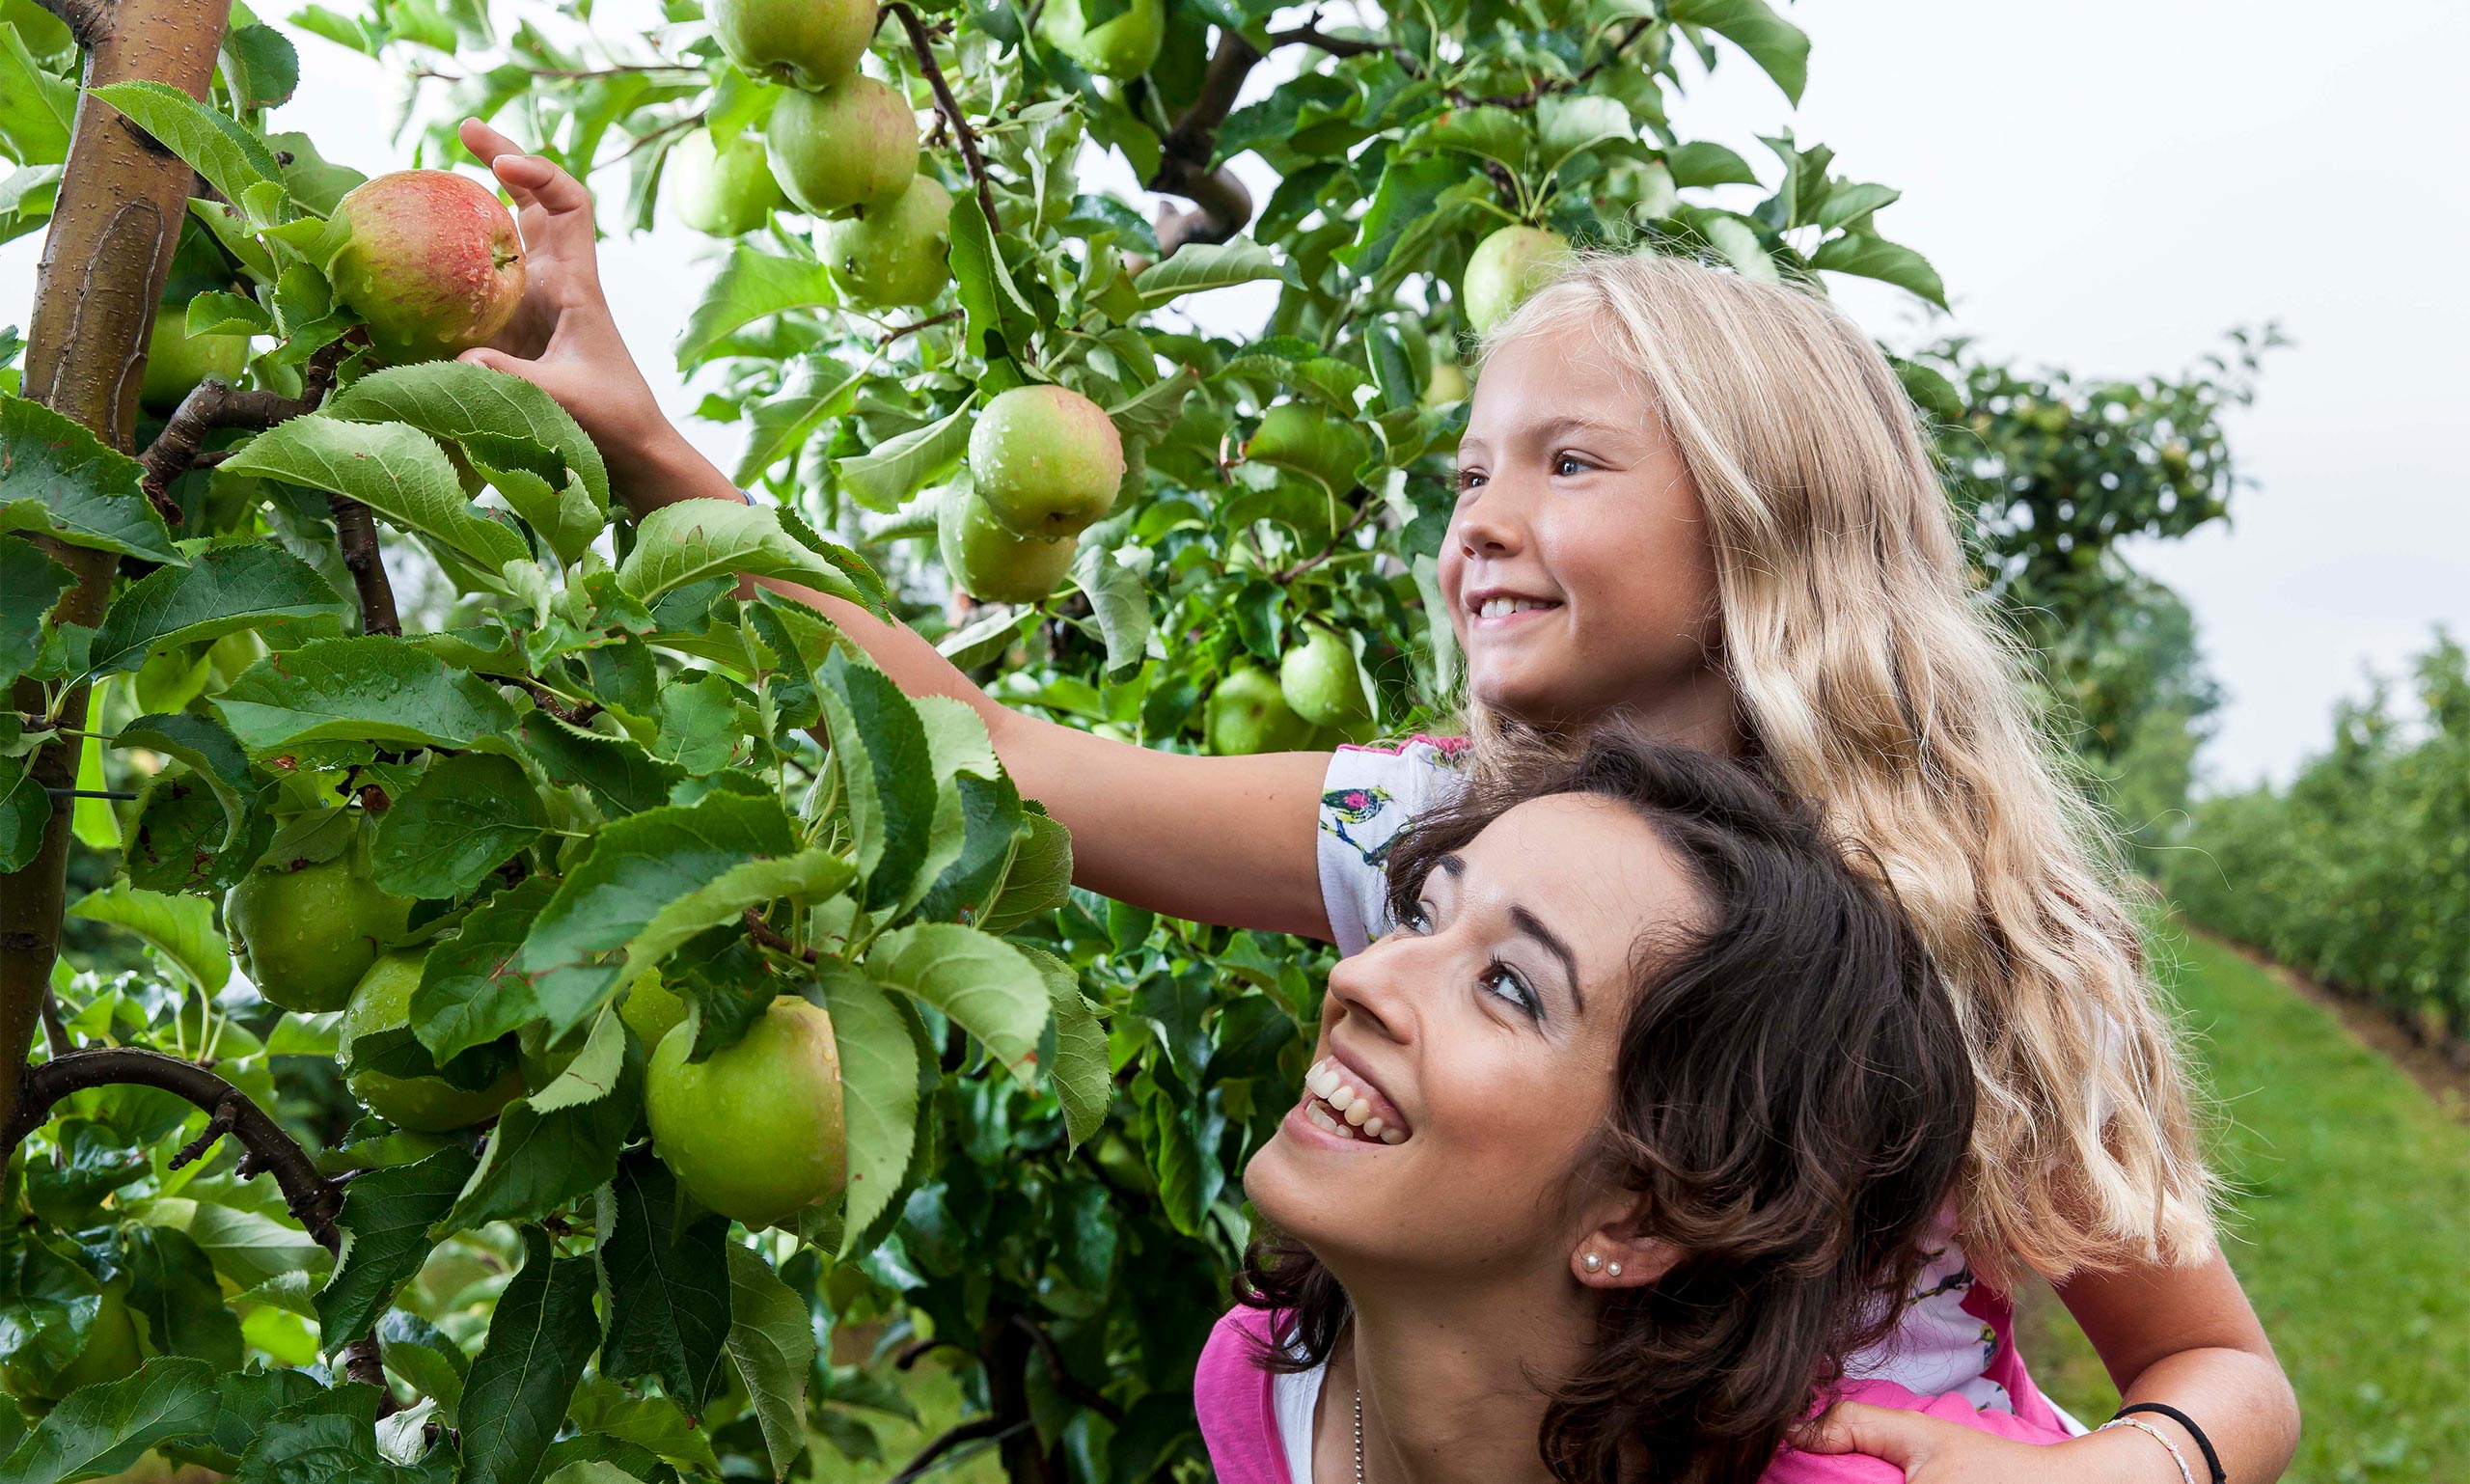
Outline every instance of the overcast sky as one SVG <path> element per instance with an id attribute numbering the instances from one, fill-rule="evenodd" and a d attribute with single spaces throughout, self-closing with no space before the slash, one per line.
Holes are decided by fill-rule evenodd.
<path id="1" fill-rule="evenodd" d="M 2470 377 L 2459 347 L 2470 339 L 2470 293 L 2454 261 L 2470 237 L 2470 210 L 2450 159 L 2470 42 L 2470 7 L 2461 0 L 2398 0 L 2337 28 L 2319 7 L 2290 0 L 2081 0 L 2066 8 L 1978 0 L 1804 0 L 1785 12 L 1813 37 L 1810 87 L 1798 112 L 1735 52 L 1674 111 L 1684 135 L 1729 142 L 1765 170 L 1754 136 L 1785 126 L 1839 151 L 1838 171 L 1903 189 L 1880 229 L 1930 255 L 1950 289 L 1955 316 L 1928 318 L 1900 293 L 1840 279 L 1840 296 L 1877 334 L 1898 345 L 1961 329 L 1995 351 L 2100 376 L 2179 371 L 2219 344 L 2223 330 L 2277 319 L 2297 344 L 2269 360 L 2257 405 L 2233 424 L 2233 451 L 2257 486 L 2238 495 L 2235 527 L 2136 552 L 2138 562 L 2187 596 L 2229 701 L 2206 761 L 2219 783 L 2283 777 L 2325 740 L 2332 701 L 2359 690 L 2364 664 L 2396 672 L 2442 621 L 2470 638 L 2470 478 L 2438 449 L 2440 430 L 2470 431 Z M 673 413 L 694 405 L 666 354 L 701 281 L 705 240 L 674 227 L 605 246 L 605 278 L 628 336 Z M 385 135 L 399 76 L 316 38 L 300 37 L 308 81 L 277 123 L 315 134 L 330 156 L 371 172 L 400 161 Z M 25 322 L 39 237 L 0 245 L 0 324 Z M 1232 290 L 1203 313 L 1248 329 L 1258 316 Z M 728 462 L 736 431 L 705 425 L 696 440 Z M 604 3 L 600 24 L 615 29 L 630 7 Z"/>

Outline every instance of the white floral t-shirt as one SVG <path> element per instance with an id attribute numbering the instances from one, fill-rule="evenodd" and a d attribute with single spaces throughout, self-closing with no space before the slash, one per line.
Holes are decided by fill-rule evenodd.
<path id="1" fill-rule="evenodd" d="M 1403 742 L 1337 749 L 1329 767 L 1318 813 L 1317 846 L 1320 882 L 1333 938 L 1342 954 L 1354 954 L 1388 929 L 1386 866 L 1390 846 L 1405 823 L 1455 790 L 1471 745 L 1468 738 L 1417 735 Z M 1997 1364 L 2003 1349 L 2012 1347 L 2013 1310 L 2004 1294 L 1977 1281 L 1955 1240 L 1952 1206 L 1942 1214 L 1930 1239 L 1932 1251 L 1895 1333 L 1880 1346 L 1853 1357 L 1847 1366 L 1851 1379 L 1890 1381 L 1922 1395 L 1961 1394 L 1978 1410 L 2015 1411 L 2008 1389 L 1984 1372 L 2007 1369 Z"/>

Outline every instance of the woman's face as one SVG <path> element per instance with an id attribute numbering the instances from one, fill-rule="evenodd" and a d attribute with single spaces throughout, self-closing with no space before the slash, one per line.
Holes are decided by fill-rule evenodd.
<path id="1" fill-rule="evenodd" d="M 1244 1173 L 1246 1195 L 1275 1226 L 1304 1243 L 1345 1281 L 1404 1270 L 1421 1278 L 1509 1279 L 1567 1266 L 1588 1224 L 1573 1195 L 1576 1176 L 1610 1113 L 1613 1072 L 1641 935 L 1695 921 L 1700 899 L 1669 850 L 1634 810 L 1593 797 L 1565 794 L 1515 807 L 1431 872 L 1411 920 L 1331 972 L 1308 1087 Z"/>
<path id="2" fill-rule="evenodd" d="M 1647 393 L 1578 325 L 1529 334 L 1503 344 L 1484 367 L 1459 452 L 1460 497 L 1439 559 L 1439 575 L 1475 700 L 1533 725 L 1555 726 L 1586 721 L 1618 707 L 1669 723 L 1665 734 L 1722 748 L 1729 742 L 1731 700 L 1716 666 L 1716 580 L 1699 494 Z"/>

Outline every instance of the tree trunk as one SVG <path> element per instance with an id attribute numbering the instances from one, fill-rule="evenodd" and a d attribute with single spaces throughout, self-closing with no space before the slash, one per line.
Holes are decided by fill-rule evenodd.
<path id="1" fill-rule="evenodd" d="M 80 95 L 70 147 L 40 264 L 23 371 L 23 395 L 75 420 L 123 452 L 131 452 L 139 388 L 154 309 L 167 280 L 194 178 L 193 170 L 88 92 Z M 59 944 L 70 830 L 71 801 L 57 796 L 41 851 L 26 868 L 0 880 L 0 1128 L 14 1119 L 19 1096 L 19 1069 L 30 1052 Z M 87 88 L 130 80 L 159 80 L 205 99 L 229 14 L 229 0 L 54 0 L 87 52 L 83 79 Z M 113 555 L 43 540 L 42 547 L 77 578 L 55 611 L 58 619 L 95 626 L 102 618 L 117 563 Z M 36 782 L 54 788 L 73 787 L 79 739 L 64 737 L 38 751 L 31 762 Z M 14 700 L 21 711 L 40 708 L 40 688 L 20 681 Z M 79 693 L 60 712 L 72 720 L 84 713 Z"/>

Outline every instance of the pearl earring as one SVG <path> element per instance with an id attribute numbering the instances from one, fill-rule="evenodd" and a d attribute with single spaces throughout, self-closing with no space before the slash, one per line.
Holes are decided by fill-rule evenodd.
<path id="1" fill-rule="evenodd" d="M 1589 1251 L 1582 1255 L 1582 1265 L 1588 1273 L 1592 1274 L 1601 1270 L 1604 1265 L 1604 1260 L 1601 1255 L 1593 1251 Z M 1619 1271 L 1616 1264 L 1615 1272 Z"/>
<path id="2" fill-rule="evenodd" d="M 1607 1271 L 1609 1277 L 1616 1278 L 1621 1277 L 1623 1272 L 1622 1265 L 1616 1261 L 1609 1264 Z"/>

